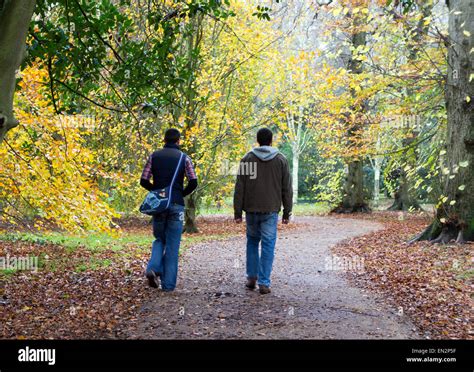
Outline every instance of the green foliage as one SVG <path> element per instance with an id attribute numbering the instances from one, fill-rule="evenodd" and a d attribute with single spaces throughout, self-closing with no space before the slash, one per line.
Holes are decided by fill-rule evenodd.
<path id="1" fill-rule="evenodd" d="M 293 209 L 293 215 L 298 216 L 314 216 L 326 214 L 331 210 L 331 204 L 326 202 L 307 202 L 303 200 L 295 205 Z"/>
<path id="2" fill-rule="evenodd" d="M 256 10 L 252 15 L 258 18 L 259 19 L 270 21 L 271 19 L 270 13 L 272 10 L 273 9 L 269 6 L 265 6 L 257 5 L 257 9 Z M 275 0 L 276 5 L 277 4 L 281 2 L 281 0 Z"/>
<path id="3" fill-rule="evenodd" d="M 91 103 L 118 112 L 124 113 L 139 105 L 146 111 L 155 111 L 164 106 L 173 105 L 176 99 L 174 87 L 187 81 L 194 72 L 193 66 L 188 59 L 199 51 L 195 48 L 185 55 L 181 55 L 182 39 L 194 31 L 190 20 L 201 15 L 211 14 L 215 17 L 225 18 L 231 15 L 223 6 L 220 1 L 174 1 L 154 2 L 146 9 L 138 7 L 138 2 L 133 0 L 116 2 L 105 0 L 94 2 L 80 0 L 51 2 L 39 0 L 36 15 L 31 26 L 31 39 L 28 50 L 28 63 L 40 59 L 49 72 L 51 88 L 50 97 L 59 112 L 83 112 Z"/>
<path id="4" fill-rule="evenodd" d="M 293 208 L 293 215 L 300 216 L 312 216 L 324 214 L 330 211 L 330 204 L 326 202 L 320 202 L 308 201 L 302 198 Z M 208 206 L 201 209 L 201 213 L 204 215 L 210 215 L 221 214 L 232 215 L 233 213 L 232 198 L 226 198 L 220 207 L 213 205 Z"/>

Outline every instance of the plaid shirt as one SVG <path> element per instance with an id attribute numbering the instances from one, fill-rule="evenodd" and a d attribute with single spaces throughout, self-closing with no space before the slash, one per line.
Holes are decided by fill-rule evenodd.
<path id="1" fill-rule="evenodd" d="M 197 179 L 193 165 L 193 164 L 189 156 L 186 155 L 185 162 L 185 175 L 189 182 L 191 180 Z M 152 175 L 152 156 L 151 154 L 148 158 L 147 162 L 142 173 L 141 179 L 148 180 L 148 181 L 151 179 Z"/>

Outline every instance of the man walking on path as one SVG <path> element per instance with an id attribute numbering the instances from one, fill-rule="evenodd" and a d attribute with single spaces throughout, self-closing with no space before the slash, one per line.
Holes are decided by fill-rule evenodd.
<path id="1" fill-rule="evenodd" d="M 247 282 L 246 287 L 253 290 L 258 282 L 260 294 L 270 293 L 271 282 L 270 278 L 272 269 L 277 232 L 278 214 L 283 203 L 283 223 L 288 224 L 292 209 L 292 187 L 288 161 L 276 148 L 271 147 L 273 136 L 272 132 L 266 128 L 261 128 L 257 134 L 257 141 L 260 146 L 247 153 L 241 161 L 235 187 L 234 198 L 234 218 L 237 223 L 242 223 L 242 212 L 246 211 L 247 237 Z M 259 245 L 261 241 L 261 254 L 259 254 Z"/>
<path id="2" fill-rule="evenodd" d="M 198 183 L 191 159 L 186 154 L 185 161 L 180 163 L 172 189 L 170 206 L 166 211 L 153 216 L 153 234 L 155 239 L 152 245 L 152 253 L 146 271 L 146 276 L 151 287 L 156 288 L 160 287 L 157 279 L 161 279 L 162 290 L 168 292 L 174 290 L 176 286 L 178 267 L 178 256 L 184 217 L 184 198 L 195 190 Z M 150 191 L 167 187 L 172 183 L 173 176 L 179 163 L 181 153 L 179 145 L 180 139 L 180 132 L 176 129 L 168 129 L 165 134 L 165 144 L 163 149 L 156 151 L 150 155 L 143 171 L 140 182 L 141 186 Z M 184 179 L 185 175 L 188 181 L 187 185 L 184 189 Z M 153 183 L 149 182 L 153 176 Z"/>

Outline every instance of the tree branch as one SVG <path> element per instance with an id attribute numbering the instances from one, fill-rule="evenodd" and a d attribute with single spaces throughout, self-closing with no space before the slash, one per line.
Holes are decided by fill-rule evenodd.
<path id="1" fill-rule="evenodd" d="M 102 43 L 111 49 L 114 55 L 119 62 L 124 63 L 124 62 L 122 58 L 110 43 L 104 39 L 100 33 L 96 30 L 93 24 L 90 20 L 88 16 L 81 6 L 78 0 L 74 0 L 83 16 L 90 25 L 92 28 L 94 32 Z"/>
<path id="2" fill-rule="evenodd" d="M 91 99 L 85 95 L 74 89 L 64 82 L 58 79 L 53 79 L 53 81 L 58 83 L 66 88 L 75 94 L 81 97 L 95 105 L 104 109 L 121 113 L 129 112 L 126 110 L 122 110 L 115 108 L 106 106 Z"/>

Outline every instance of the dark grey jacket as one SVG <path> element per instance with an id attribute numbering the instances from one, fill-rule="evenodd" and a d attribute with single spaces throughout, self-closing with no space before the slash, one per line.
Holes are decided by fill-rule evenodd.
<path id="1" fill-rule="evenodd" d="M 292 208 L 292 183 L 287 159 L 276 149 L 269 146 L 261 146 L 246 154 L 240 163 L 239 171 L 236 182 L 234 196 L 234 212 L 235 218 L 242 218 L 242 211 L 267 213 L 272 212 L 279 212 L 283 203 L 283 218 L 288 219 L 291 214 Z"/>

